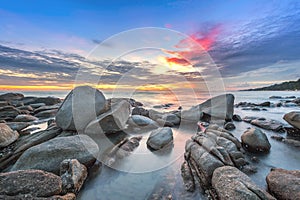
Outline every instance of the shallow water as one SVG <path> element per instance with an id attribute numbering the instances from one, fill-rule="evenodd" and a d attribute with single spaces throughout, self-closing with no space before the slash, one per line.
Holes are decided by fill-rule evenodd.
<path id="1" fill-rule="evenodd" d="M 153 153 L 146 147 L 147 133 L 143 133 L 143 138 L 138 148 L 129 156 L 123 159 L 116 165 L 114 169 L 104 166 L 101 172 L 90 177 L 79 194 L 78 199 L 116 200 L 117 199 L 164 199 L 170 195 L 175 199 L 208 199 L 198 190 L 193 193 L 185 191 L 180 172 L 180 168 L 183 161 L 183 157 L 185 142 L 195 133 L 194 129 L 190 131 L 183 128 L 178 130 L 173 129 L 175 137 L 174 142 L 174 146 L 170 151 L 162 153 Z M 269 138 L 279 133 L 264 130 L 272 146 L 270 153 L 261 155 L 247 153 L 246 157 L 256 156 L 261 161 L 258 163 L 250 163 L 258 168 L 258 172 L 250 176 L 254 182 L 264 188 L 266 187 L 265 177 L 273 167 L 288 169 L 300 169 L 300 158 L 299 149 Z M 258 103 L 266 101 L 277 102 L 281 100 L 269 100 L 268 97 L 273 95 L 284 96 L 292 96 L 290 95 L 300 96 L 300 92 L 235 92 L 236 102 L 244 101 Z M 268 111 L 245 111 L 235 107 L 235 113 L 240 114 L 242 117 L 247 116 L 253 116 L 264 117 L 268 119 L 274 119 L 286 123 L 282 118 L 284 114 L 293 110 L 300 110 L 299 107 L 281 108 L 268 108 Z M 246 129 L 253 125 L 243 122 L 234 122 L 237 128 L 232 132 L 238 139 Z M 160 104 L 167 103 L 175 103 L 174 107 L 179 106 L 178 102 L 167 100 L 159 100 Z M 186 107 L 192 106 L 186 103 Z"/>
<path id="2" fill-rule="evenodd" d="M 190 130 L 186 127 L 177 130 L 173 128 L 174 134 L 174 146 L 165 152 L 151 152 L 146 146 L 147 137 L 149 132 L 141 132 L 137 134 L 128 133 L 133 136 L 142 134 L 143 138 L 139 147 L 129 156 L 121 160 L 114 165 L 114 169 L 104 166 L 101 172 L 93 173 L 89 178 L 78 195 L 78 199 L 102 200 L 137 199 L 162 199 L 171 195 L 173 199 L 208 199 L 205 195 L 201 194 L 199 190 L 193 193 L 186 192 L 181 178 L 180 169 L 182 163 L 185 143 L 195 132 L 192 127 L 196 125 L 191 125 Z M 258 172 L 254 174 L 249 175 L 255 183 L 265 188 L 266 184 L 265 178 L 272 167 L 277 167 L 287 169 L 300 169 L 300 158 L 299 149 L 269 138 L 273 135 L 280 135 L 285 136 L 285 134 L 276 133 L 272 131 L 263 130 L 266 134 L 272 146 L 270 153 L 262 155 L 247 154 L 248 158 L 255 156 L 259 158 L 260 163 L 250 163 L 258 168 Z M 181 106 L 185 109 L 202 102 L 212 96 L 207 93 L 196 96 L 184 94 L 175 94 L 168 92 L 140 92 L 132 94 L 127 93 L 113 94 L 108 92 L 104 92 L 107 98 L 114 97 L 130 97 L 144 103 L 145 107 L 150 108 L 154 105 L 159 105 L 169 103 L 175 104 L 169 108 L 159 110 L 173 110 Z M 270 101 L 274 103 L 280 102 L 280 99 L 269 99 L 270 96 L 293 96 L 300 97 L 300 92 L 286 91 L 275 92 L 271 91 L 252 91 L 248 92 L 232 92 L 235 96 L 235 103 L 243 101 L 255 103 L 261 103 L 265 101 Z M 283 107 L 279 108 L 267 108 L 269 111 L 248 111 L 235 108 L 235 113 L 241 115 L 241 117 L 250 116 L 264 117 L 268 119 L 278 120 L 286 124 L 282 118 L 285 113 L 295 110 L 300 110 L 300 107 Z M 236 128 L 232 133 L 239 139 L 243 132 L 253 125 L 243 122 L 235 122 Z M 26 95 L 43 96 L 57 96 L 63 99 L 68 92 L 62 92 L 58 93 L 52 92 L 50 95 L 48 91 L 40 93 L 36 92 L 30 93 L 25 93 Z M 110 146 L 103 144 L 98 140 L 101 151 L 104 151 Z M 120 138 L 114 138 L 115 142 L 121 140 L 126 134 L 118 136 Z M 42 129 L 47 127 L 45 123 L 39 125 Z"/>

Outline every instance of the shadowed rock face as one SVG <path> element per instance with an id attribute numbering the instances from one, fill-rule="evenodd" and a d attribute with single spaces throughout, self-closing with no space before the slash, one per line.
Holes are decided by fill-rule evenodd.
<path id="1" fill-rule="evenodd" d="M 216 192 L 219 200 L 225 200 L 248 199 L 259 200 L 263 199 L 266 200 L 275 200 L 275 198 L 254 184 L 248 176 L 237 169 L 237 168 L 229 166 L 225 166 L 219 168 L 214 171 L 212 179 L 212 185 Z"/>
<path id="2" fill-rule="evenodd" d="M 276 169 L 272 169 L 271 171 L 266 178 L 266 179 L 270 193 L 272 193 L 277 199 L 282 200 L 290 200 L 299 199 L 300 195 L 300 170 L 294 170 Z"/>
<path id="3" fill-rule="evenodd" d="M 60 107 L 56 115 L 56 124 L 64 130 L 72 130 L 83 131 L 90 122 L 95 119 L 97 115 L 101 114 L 105 108 L 106 102 L 104 95 L 98 90 L 88 86 L 81 86 L 77 87 L 69 93 Z"/>
<path id="4" fill-rule="evenodd" d="M 63 160 L 68 159 L 77 159 L 81 163 L 87 166 L 91 166 L 95 161 L 99 150 L 98 146 L 89 136 L 85 135 L 75 135 L 77 136 L 62 137 L 56 138 L 30 148 L 25 151 L 12 168 L 11 171 L 19 170 L 24 169 L 38 169 L 59 174 L 60 168 L 60 164 Z"/>
<path id="5" fill-rule="evenodd" d="M 20 170 L 16 171 L 4 173 L 0 173 L 0 195 L 7 195 L 11 196 L 23 194 L 30 194 L 34 196 L 41 197 L 48 197 L 54 195 L 60 194 L 62 190 L 62 183 L 60 177 L 51 173 L 46 172 L 39 170 Z"/>

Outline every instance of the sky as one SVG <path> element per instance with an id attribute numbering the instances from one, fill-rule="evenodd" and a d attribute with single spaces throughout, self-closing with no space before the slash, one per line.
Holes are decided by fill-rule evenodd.
<path id="1" fill-rule="evenodd" d="M 300 2 L 288 0 L 212 0 L 208 1 L 186 0 L 162 0 L 156 1 L 130 0 L 107 1 L 85 0 L 44 1 L 34 0 L 12 0 L 0 2 L 0 90 L 67 90 L 78 84 L 90 84 L 102 89 L 122 89 L 157 90 L 190 88 L 207 89 L 213 89 L 221 85 L 227 90 L 236 90 L 266 86 L 271 84 L 289 80 L 296 80 L 300 78 Z"/>

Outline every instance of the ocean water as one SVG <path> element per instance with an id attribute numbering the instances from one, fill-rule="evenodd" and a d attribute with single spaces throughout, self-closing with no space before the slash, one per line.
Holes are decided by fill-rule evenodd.
<path id="1" fill-rule="evenodd" d="M 183 157 L 185 142 L 196 132 L 188 125 L 184 125 L 178 129 L 173 129 L 174 135 L 174 146 L 166 152 L 151 152 L 147 147 L 146 143 L 149 132 L 143 131 L 136 133 L 127 132 L 115 140 L 121 140 L 123 136 L 134 136 L 139 135 L 143 136 L 139 146 L 131 155 L 120 160 L 111 168 L 104 166 L 101 171 L 91 174 L 78 195 L 78 199 L 83 200 L 90 199 L 102 200 L 163 199 L 171 195 L 173 199 L 208 199 L 198 190 L 193 193 L 185 191 L 180 172 L 180 168 L 183 161 Z M 300 158 L 299 149 L 272 139 L 271 136 L 276 135 L 285 136 L 285 134 L 263 130 L 266 134 L 271 144 L 271 150 L 268 154 L 258 155 L 254 155 L 260 159 L 260 163 L 251 163 L 259 169 L 257 173 L 250 175 L 251 179 L 262 188 L 266 188 L 266 183 L 265 178 L 271 168 L 275 167 L 287 169 L 300 169 Z M 103 92 L 107 98 L 114 97 L 131 97 L 143 103 L 147 108 L 151 108 L 155 105 L 170 103 L 174 104 L 169 108 L 160 110 L 165 111 L 177 109 L 180 105 L 185 109 L 202 102 L 216 94 L 203 93 L 201 94 L 188 94 L 174 93 L 169 92 L 137 92 L 132 94 L 124 92 L 116 94 L 111 92 Z M 235 103 L 243 101 L 255 103 L 261 103 L 265 101 L 270 101 L 274 103 L 280 102 L 280 99 L 269 99 L 270 96 L 293 96 L 300 97 L 300 91 L 246 91 L 244 92 L 227 92 L 235 95 Z M 267 111 L 246 111 L 239 108 L 235 108 L 235 113 L 241 115 L 241 117 L 250 116 L 264 117 L 268 119 L 274 119 L 286 124 L 282 118 L 285 113 L 296 110 L 300 111 L 300 107 L 281 107 L 279 108 L 267 108 Z M 26 95 L 41 96 L 57 96 L 61 98 L 65 97 L 68 91 L 52 92 L 28 92 L 22 92 Z M 236 128 L 232 133 L 239 139 L 245 130 L 253 125 L 243 122 L 235 122 Z M 107 147 L 101 143 L 101 138 L 94 138 L 99 145 L 101 151 L 105 151 Z M 249 158 L 255 154 L 249 154 L 245 155 Z"/>

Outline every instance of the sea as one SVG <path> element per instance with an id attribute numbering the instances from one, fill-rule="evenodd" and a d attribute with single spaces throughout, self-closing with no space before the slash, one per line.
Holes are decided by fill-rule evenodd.
<path id="1" fill-rule="evenodd" d="M 209 198 L 198 189 L 192 193 L 186 191 L 182 180 L 180 171 L 181 165 L 184 160 L 183 156 L 184 152 L 185 143 L 195 132 L 180 128 L 178 129 L 173 129 L 174 135 L 174 144 L 172 148 L 166 152 L 160 153 L 150 151 L 147 147 L 146 143 L 149 132 L 142 132 L 139 134 L 128 134 L 134 136 L 139 135 L 143 136 L 139 146 L 133 153 L 117 162 L 117 165 L 111 168 L 104 165 L 101 170 L 89 176 L 78 195 L 78 199 L 83 200 L 89 199 L 94 200 L 116 200 L 120 199 L 124 200 L 157 199 L 207 199 Z M 249 163 L 257 167 L 257 173 L 248 175 L 259 186 L 266 189 L 266 183 L 265 178 L 272 168 L 282 168 L 290 170 L 300 169 L 300 159 L 299 148 L 277 141 L 271 138 L 272 134 L 286 137 L 285 133 L 277 133 L 272 131 L 262 130 L 266 133 L 271 145 L 271 151 L 267 154 L 246 154 L 249 158 L 254 156 L 259 159 L 259 163 Z M 177 109 L 180 105 L 183 109 L 187 109 L 194 105 L 198 104 L 217 94 L 204 93 L 200 94 L 188 94 L 165 91 L 143 91 L 132 93 L 125 92 L 121 93 L 116 93 L 109 91 L 104 91 L 105 98 L 118 97 L 129 97 L 143 103 L 146 108 L 153 108 L 154 105 L 161 111 L 168 111 Z M 278 96 L 287 97 L 291 96 L 300 97 L 300 91 L 228 91 L 235 96 L 235 103 L 244 102 L 261 103 L 267 101 L 278 103 L 285 99 L 269 99 L 270 96 Z M 289 126 L 283 119 L 283 115 L 291 111 L 300 111 L 300 107 L 294 106 L 288 107 L 277 107 L 267 108 L 267 111 L 260 111 L 244 110 L 236 107 L 234 112 L 242 117 L 249 116 L 264 117 L 264 118 L 277 120 Z M 54 96 L 64 98 L 69 91 L 18 91 L 28 96 Z M 246 129 L 253 126 L 244 122 L 235 122 L 236 129 L 231 132 L 239 139 Z M 159 107 L 159 105 L 169 104 L 169 107 Z M 100 144 L 99 149 L 104 148 Z"/>

